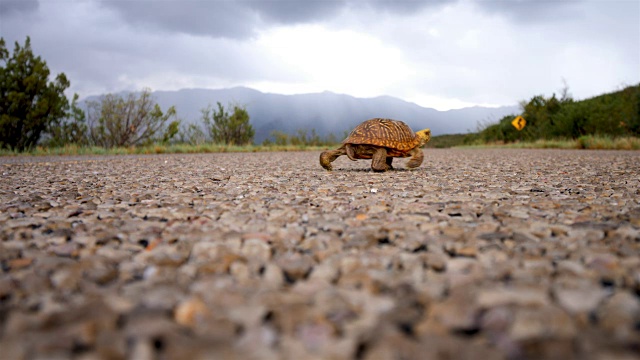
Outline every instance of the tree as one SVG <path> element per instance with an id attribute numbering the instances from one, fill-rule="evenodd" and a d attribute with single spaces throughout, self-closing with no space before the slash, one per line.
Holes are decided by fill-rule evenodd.
<path id="1" fill-rule="evenodd" d="M 336 144 L 339 144 L 340 142 L 337 138 L 335 134 L 331 133 L 329 133 L 326 137 L 323 145 L 330 145 L 332 146 Z"/>
<path id="2" fill-rule="evenodd" d="M 100 101 L 88 102 L 88 121 L 90 142 L 94 145 L 110 148 L 149 144 L 156 140 L 163 141 L 166 135 L 171 137 L 175 135 L 163 133 L 165 125 L 170 119 L 176 116 L 176 109 L 172 106 L 164 114 L 159 105 L 153 100 L 149 89 L 144 89 L 139 96 L 133 93 L 123 96 L 112 94 L 108 94 L 102 97 Z"/>
<path id="3" fill-rule="evenodd" d="M 31 46 L 29 37 L 27 37 L 23 48 L 16 42 L 12 56 L 10 57 L 3 38 L 0 38 L 0 89 L 0 147 L 21 151 L 31 148 L 37 144 L 43 134 L 53 124 L 65 117 L 69 104 L 63 93 L 71 85 L 64 73 L 58 74 L 54 82 L 48 82 L 50 72 L 46 62 L 39 57 L 34 56 Z"/>
<path id="4" fill-rule="evenodd" d="M 282 131 L 274 130 L 270 133 L 270 138 L 265 139 L 262 145 L 269 145 L 274 144 L 278 146 L 285 146 L 289 144 L 296 146 L 325 146 L 329 145 L 332 146 L 339 143 L 334 133 L 330 133 L 323 138 L 317 133 L 315 129 L 311 129 L 310 133 L 304 129 L 298 129 L 295 135 L 290 135 Z"/>
<path id="5" fill-rule="evenodd" d="M 179 133 L 179 129 L 181 121 L 179 120 L 173 120 L 167 127 L 162 138 L 162 142 L 166 144 L 170 142 Z"/>
<path id="6" fill-rule="evenodd" d="M 245 107 L 238 105 L 233 105 L 233 113 L 229 114 L 224 108 L 220 102 L 217 102 L 217 111 L 212 109 L 211 105 L 202 110 L 202 119 L 211 138 L 214 143 L 234 145 L 244 145 L 252 142 L 255 132 L 251 124 L 249 115 Z"/>
<path id="7" fill-rule="evenodd" d="M 270 134 L 272 138 L 273 137 L 275 145 L 282 146 L 286 146 L 289 142 L 289 136 L 288 134 L 278 130 L 273 130 Z"/>
<path id="8" fill-rule="evenodd" d="M 182 143 L 186 143 L 192 145 L 200 145 L 206 142 L 206 136 L 204 132 L 199 125 L 195 124 L 185 124 L 183 128 L 179 130 L 178 137 L 178 142 Z"/>
<path id="9" fill-rule="evenodd" d="M 88 132 L 88 128 L 86 122 L 86 116 L 84 111 L 77 105 L 78 95 L 75 94 L 71 104 L 69 112 L 66 118 L 51 123 L 46 133 L 49 137 L 46 141 L 46 145 L 53 147 L 60 147 L 68 144 L 85 145 L 89 142 L 87 138 Z"/>

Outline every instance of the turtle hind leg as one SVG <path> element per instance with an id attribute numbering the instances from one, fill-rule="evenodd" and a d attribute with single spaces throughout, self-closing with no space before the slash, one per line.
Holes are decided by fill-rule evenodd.
<path id="1" fill-rule="evenodd" d="M 415 168 L 419 167 L 422 163 L 424 159 L 424 154 L 421 148 L 416 148 L 411 151 L 411 157 L 407 164 L 408 169 L 409 168 Z"/>
<path id="2" fill-rule="evenodd" d="M 346 152 L 344 146 L 334 150 L 329 150 L 325 151 L 320 154 L 320 164 L 324 169 L 328 170 L 332 170 L 331 162 L 335 161 L 339 156 L 346 155 Z"/>
<path id="3" fill-rule="evenodd" d="M 387 163 L 387 152 L 385 148 L 381 147 L 377 149 L 376 149 L 374 154 L 373 155 L 371 168 L 372 166 L 373 171 L 379 172 L 383 172 L 388 170 L 389 169 L 389 165 Z"/>
<path id="4" fill-rule="evenodd" d="M 350 144 L 345 144 L 344 147 L 346 154 L 350 160 L 355 161 L 357 161 L 355 150 L 354 146 Z"/>
<path id="5" fill-rule="evenodd" d="M 388 166 L 388 170 L 392 170 L 394 169 L 392 165 L 393 159 L 393 157 L 389 156 L 386 159 L 386 163 Z"/>

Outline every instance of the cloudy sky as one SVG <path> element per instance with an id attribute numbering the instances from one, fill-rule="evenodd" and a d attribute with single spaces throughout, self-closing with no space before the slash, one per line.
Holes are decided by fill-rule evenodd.
<path id="1" fill-rule="evenodd" d="M 574 98 L 585 98 L 640 83 L 640 0 L 271 0 L 0 0 L 0 33 L 11 52 L 15 41 L 22 43 L 30 35 L 34 53 L 42 56 L 54 74 L 64 72 L 71 81 L 70 93 L 78 93 L 81 97 L 125 90 L 174 90 L 184 88 L 218 88 L 245 86 L 265 92 L 288 94 L 328 91 L 362 97 L 389 95 L 441 110 L 476 105 L 511 105 L 537 94 L 549 96 L 567 84 Z"/>

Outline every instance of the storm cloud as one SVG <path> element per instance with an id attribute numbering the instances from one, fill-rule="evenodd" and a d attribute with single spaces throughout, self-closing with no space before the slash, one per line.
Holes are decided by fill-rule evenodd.
<path id="1" fill-rule="evenodd" d="M 179 1 L 156 1 L 150 0 L 124 1 L 102 0 L 103 6 L 116 10 L 128 23 L 138 26 L 150 26 L 154 28 L 191 34 L 239 39 L 254 36 L 261 30 L 274 25 L 291 25 L 320 22 L 334 17 L 347 10 L 356 11 L 365 9 L 400 14 L 406 14 L 421 10 L 426 7 L 435 7 L 454 1 L 450 0 L 416 1 L 368 0 L 316 0 L 312 1 L 296 0 L 249 0 Z"/>
<path id="2" fill-rule="evenodd" d="M 640 2 L 633 0 L 600 1 L 596 0 L 541 1 L 525 0 L 444 0 L 427 1 L 407 0 L 261 0 L 176 1 L 170 0 L 95 0 L 73 1 L 47 0 L 0 0 L 0 34 L 11 49 L 14 41 L 22 43 L 30 35 L 34 51 L 46 60 L 53 73 L 65 72 L 71 81 L 71 91 L 85 96 L 149 87 L 155 90 L 174 90 L 182 88 L 217 88 L 245 86 L 268 92 L 285 94 L 330 91 L 362 97 L 389 95 L 430 107 L 443 109 L 477 105 L 511 105 L 537 94 L 549 95 L 567 84 L 575 98 L 585 98 L 640 82 Z"/>
<path id="3" fill-rule="evenodd" d="M 38 0 L 2 0 L 0 3 L 0 20 L 5 16 L 9 16 L 15 13 L 26 13 L 36 11 L 38 8 L 39 3 Z"/>

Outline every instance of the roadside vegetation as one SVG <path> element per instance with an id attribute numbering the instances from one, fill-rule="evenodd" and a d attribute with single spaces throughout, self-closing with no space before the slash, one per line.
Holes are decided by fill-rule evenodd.
<path id="1" fill-rule="evenodd" d="M 626 87 L 618 91 L 579 101 L 573 100 L 565 86 L 558 98 L 554 93 L 550 98 L 540 95 L 532 97 L 530 101 L 521 103 L 521 115 L 526 121 L 526 125 L 520 132 L 511 123 L 517 115 L 505 116 L 498 123 L 486 125 L 477 132 L 464 137 L 461 145 L 493 145 L 524 144 L 514 146 L 531 147 L 550 147 L 556 144 L 569 146 L 573 148 L 613 148 L 636 149 L 640 132 L 640 84 Z"/>
<path id="2" fill-rule="evenodd" d="M 88 101 L 83 109 L 79 106 L 77 93 L 70 102 L 63 93 L 71 85 L 64 73 L 58 74 L 54 82 L 49 80 L 50 72 L 44 60 L 34 55 L 28 37 L 23 46 L 16 42 L 13 55 L 6 49 L 4 38 L 0 40 L 0 155 L 30 154 L 35 155 L 124 154 L 235 152 L 270 151 L 284 151 L 324 149 L 339 142 L 335 135 L 320 137 L 314 129 L 308 131 L 300 128 L 294 135 L 275 130 L 261 145 L 254 145 L 255 132 L 245 106 L 234 103 L 224 105 L 218 102 L 201 110 L 201 118 L 195 122 L 186 122 L 179 118 L 175 108 L 161 109 L 152 96 L 150 88 L 137 93 L 106 94 L 95 101 Z"/>
<path id="3" fill-rule="evenodd" d="M 462 145 L 467 134 L 444 134 L 446 135 L 432 136 L 429 142 L 424 146 L 427 148 L 449 148 Z"/>
<path id="4" fill-rule="evenodd" d="M 82 108 L 75 93 L 70 101 L 64 94 L 71 84 L 63 72 L 50 81 L 50 71 L 45 61 L 33 53 L 28 36 L 23 46 L 16 42 L 12 54 L 7 50 L 4 39 L 0 37 L 0 155 L 30 154 L 35 155 L 124 154 L 235 152 L 318 150 L 337 146 L 349 133 L 321 136 L 314 130 L 300 129 L 291 134 L 275 129 L 259 146 L 254 143 L 255 130 L 251 123 L 249 113 L 244 105 L 235 103 L 224 105 L 218 102 L 203 109 L 199 121 L 189 122 L 180 119 L 175 108 L 161 109 L 148 89 L 133 93 L 107 94 L 94 101 L 87 101 Z M 516 130 L 510 123 L 517 115 L 506 116 L 495 124 L 485 124 L 475 133 L 434 136 L 428 144 L 427 148 L 470 147 L 560 148 L 593 149 L 640 149 L 640 84 L 627 87 L 619 91 L 580 101 L 573 100 L 565 87 L 559 97 L 534 96 L 530 101 L 521 102 L 521 114 L 528 122 L 522 131 Z"/>
<path id="5" fill-rule="evenodd" d="M 303 151 L 326 150 L 328 146 L 286 145 L 220 145 L 209 143 L 199 145 L 181 144 L 155 144 L 143 146 L 120 147 L 108 148 L 91 146 L 66 145 L 62 147 L 49 147 L 37 146 L 27 151 L 21 152 L 4 149 L 0 149 L 0 156 L 6 156 L 29 155 L 36 156 L 59 155 L 122 155 L 145 154 L 177 154 L 200 153 L 247 152 L 286 151 Z"/>
<path id="6" fill-rule="evenodd" d="M 577 139 L 553 140 L 549 140 L 541 139 L 533 141 L 518 141 L 509 143 L 501 142 L 496 142 L 478 143 L 470 145 L 461 144 L 454 146 L 460 148 L 513 148 L 544 149 L 548 148 L 565 149 L 582 149 L 603 150 L 607 149 L 616 150 L 640 150 L 640 138 L 636 137 L 618 137 L 585 135 Z"/>

